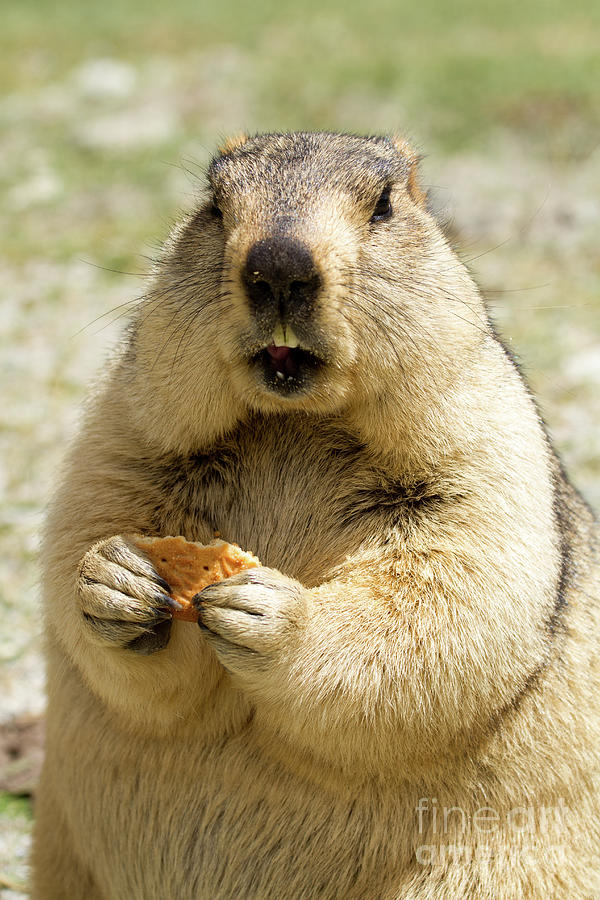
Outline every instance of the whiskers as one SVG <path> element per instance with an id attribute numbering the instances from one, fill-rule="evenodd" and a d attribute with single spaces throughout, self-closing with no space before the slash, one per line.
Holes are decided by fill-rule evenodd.
<path id="1" fill-rule="evenodd" d="M 146 291 L 122 303 L 114 306 L 92 319 L 71 335 L 72 338 L 76 338 L 102 320 L 108 319 L 93 334 L 97 334 L 123 319 L 132 319 L 136 311 L 146 305 L 149 301 L 149 295 Z M 86 260 L 80 261 L 93 268 L 106 272 L 123 276 L 133 277 L 147 281 L 154 277 L 154 273 L 150 271 L 144 272 L 133 272 L 102 265 Z M 157 265 L 157 259 L 150 257 L 143 257 L 152 265 Z"/>
<path id="2" fill-rule="evenodd" d="M 170 287 L 168 303 L 172 308 L 172 314 L 163 329 L 164 338 L 157 352 L 151 371 L 161 359 L 170 354 L 174 343 L 168 376 L 170 385 L 177 380 L 177 374 L 187 362 L 191 353 L 198 359 L 200 346 L 207 355 L 215 352 L 214 344 L 211 339 L 215 326 L 224 320 L 232 307 L 231 294 L 225 285 L 215 290 L 220 280 L 220 270 L 215 269 L 212 273 L 204 273 L 215 277 L 213 282 L 208 279 L 204 285 L 198 283 L 194 277 L 189 275 L 180 279 Z"/>
<path id="3" fill-rule="evenodd" d="M 96 317 L 87 323 L 71 335 L 72 338 L 76 338 L 92 327 L 97 323 L 105 319 L 109 316 L 114 316 L 109 321 L 105 321 L 99 329 L 92 333 L 97 334 L 105 329 L 110 327 L 123 319 L 131 319 L 135 310 L 141 307 L 147 299 L 145 295 L 141 295 L 136 297 L 115 306 Z"/>
<path id="4" fill-rule="evenodd" d="M 424 373 L 441 397 L 445 395 L 444 360 L 448 359 L 449 349 L 442 335 L 438 336 L 400 300 L 396 299 L 400 288 L 400 296 L 417 300 L 425 298 L 431 303 L 438 302 L 440 298 L 425 288 L 421 289 L 405 284 L 400 278 L 375 272 L 360 270 L 349 276 L 345 288 L 345 295 L 341 313 L 360 341 L 360 330 L 366 331 L 381 344 L 382 350 L 387 349 L 395 361 L 399 375 L 415 385 L 415 372 Z M 482 327 L 452 310 L 453 315 L 488 336 L 487 322 L 481 318 Z M 368 282 L 372 285 L 375 280 L 377 287 L 361 288 L 361 282 Z M 449 294 L 448 299 L 458 303 L 462 300 Z M 434 311 L 428 317 L 429 322 L 437 317 Z M 349 311 L 354 312 L 356 316 L 348 315 Z M 464 302 L 471 312 L 472 307 Z"/>
<path id="5" fill-rule="evenodd" d="M 156 323 L 151 326 L 156 345 L 148 372 L 153 373 L 161 360 L 169 359 L 169 383 L 176 381 L 178 371 L 189 357 L 191 349 L 198 358 L 198 347 L 203 347 L 206 353 L 214 353 L 211 337 L 215 325 L 224 320 L 232 307 L 231 282 L 227 279 L 223 280 L 221 265 L 217 262 L 200 272 L 190 269 L 183 273 L 171 273 L 163 261 L 152 259 L 153 271 L 146 273 L 126 272 L 89 263 L 102 270 L 151 280 L 148 290 L 109 309 L 88 322 L 72 336 L 75 337 L 98 323 L 103 323 L 96 333 L 123 320 L 131 324 L 130 341 L 136 341 L 135 336 L 145 329 L 151 319 L 156 318 Z"/>

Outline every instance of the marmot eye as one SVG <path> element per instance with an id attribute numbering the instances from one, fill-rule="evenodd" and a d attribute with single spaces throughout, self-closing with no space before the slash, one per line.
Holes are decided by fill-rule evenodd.
<path id="1" fill-rule="evenodd" d="M 210 210 L 212 217 L 216 219 L 222 219 L 223 215 L 221 210 L 214 199 L 213 201 Z"/>
<path id="2" fill-rule="evenodd" d="M 383 191 L 376 205 L 371 218 L 371 222 L 377 222 L 391 217 L 393 211 L 390 200 L 390 187 L 386 187 Z"/>

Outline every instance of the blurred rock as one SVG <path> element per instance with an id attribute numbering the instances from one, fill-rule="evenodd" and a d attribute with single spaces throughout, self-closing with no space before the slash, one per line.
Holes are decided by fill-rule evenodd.
<path id="1" fill-rule="evenodd" d="M 91 116 L 75 127 L 74 136 L 80 145 L 89 149 L 123 151 L 158 145 L 172 138 L 178 129 L 178 122 L 173 110 L 149 105 L 137 108 L 95 117 Z"/>
<path id="2" fill-rule="evenodd" d="M 39 781 L 44 753 L 45 724 L 43 716 L 21 716 L 0 725 L 0 790 L 11 794 L 30 796 L 34 794 Z"/>
<path id="3" fill-rule="evenodd" d="M 25 180 L 15 185 L 8 193 L 8 202 L 14 211 L 21 211 L 33 206 L 48 203 L 56 199 L 61 193 L 63 189 L 62 183 L 55 173 L 49 170 L 43 170 L 33 174 Z"/>
<path id="4" fill-rule="evenodd" d="M 88 59 L 73 72 L 73 83 L 81 95 L 90 99 L 103 98 L 126 98 L 130 96 L 136 87 L 137 75 L 135 68 L 130 64 L 111 58 Z"/>

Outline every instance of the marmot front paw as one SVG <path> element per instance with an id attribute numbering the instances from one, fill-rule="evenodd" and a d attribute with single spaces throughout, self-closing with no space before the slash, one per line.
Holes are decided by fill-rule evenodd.
<path id="1" fill-rule="evenodd" d="M 279 571 L 257 566 L 221 582 L 210 585 L 194 597 L 193 602 L 199 612 L 199 624 L 207 640 L 222 664 L 230 673 L 246 676 L 252 671 L 264 671 L 270 661 L 287 643 L 306 618 L 306 592 L 300 583 L 283 575 Z"/>
<path id="2" fill-rule="evenodd" d="M 94 544 L 83 558 L 79 566 L 76 593 L 91 640 L 100 645 L 114 647 L 125 647 L 146 655 L 166 647 L 169 639 L 171 623 L 170 609 L 177 606 L 168 595 L 169 585 L 158 574 L 149 561 L 125 536 L 118 535 Z"/>

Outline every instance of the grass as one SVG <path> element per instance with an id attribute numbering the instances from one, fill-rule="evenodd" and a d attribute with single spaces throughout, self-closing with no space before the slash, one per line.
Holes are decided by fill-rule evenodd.
<path id="1" fill-rule="evenodd" d="M 12 818 L 22 818 L 30 821 L 32 818 L 32 808 L 30 799 L 26 797 L 15 796 L 0 792 L 0 816 L 6 816 Z"/>
<path id="2" fill-rule="evenodd" d="M 0 897 L 5 897 L 4 890 L 11 892 L 5 896 L 13 896 L 27 893 L 27 868 L 26 859 L 27 845 L 32 825 L 32 815 L 31 804 L 26 798 L 14 797 L 0 792 Z"/>
<path id="3" fill-rule="evenodd" d="M 252 105 L 240 124 L 250 128 L 347 127 L 363 130 L 372 127 L 373 105 L 396 105 L 396 122 L 387 121 L 387 127 L 401 127 L 414 122 L 425 138 L 451 149 L 482 141 L 488 131 L 503 127 L 528 131 L 544 142 L 567 121 L 579 123 L 578 145 L 558 146 L 560 152 L 586 152 L 593 145 L 600 123 L 600 55 L 596 47 L 600 13 L 595 0 L 578 0 L 567 5 L 545 0 L 494 2 L 490 0 L 460 0 L 451 4 L 430 0 L 417 3 L 377 0 L 368 5 L 355 0 L 292 4 L 264 0 L 250 5 L 234 0 L 211 4 L 180 0 L 169 3 L 109 0 L 100 4 L 83 4 L 75 0 L 26 0 L 7 6 L 0 43 L 0 82 L 10 87 L 36 91 L 41 81 L 57 81 L 88 56 L 113 56 L 140 64 L 152 58 L 176 57 L 198 61 L 208 54 L 212 65 L 189 72 L 194 80 L 224 78 L 219 56 L 234 49 L 252 89 Z M 189 124 L 194 127 L 194 114 L 191 110 Z"/>

